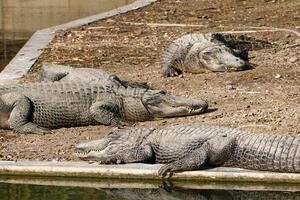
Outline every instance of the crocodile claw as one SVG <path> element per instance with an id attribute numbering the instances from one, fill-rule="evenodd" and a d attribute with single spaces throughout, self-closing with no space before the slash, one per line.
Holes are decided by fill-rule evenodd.
<path id="1" fill-rule="evenodd" d="M 166 177 L 167 175 L 167 178 L 171 178 L 173 175 L 173 174 L 176 170 L 172 164 L 167 164 L 165 165 L 159 169 L 158 174 L 159 176 Z"/>
<path id="2" fill-rule="evenodd" d="M 123 162 L 119 159 L 118 159 L 114 156 L 103 156 L 98 158 L 98 163 L 101 164 L 119 164 Z"/>
<path id="3" fill-rule="evenodd" d="M 177 76 L 182 73 L 181 72 L 181 71 L 177 69 L 170 67 L 169 68 L 165 70 L 163 75 L 165 76 L 163 77 L 172 77 Z"/>

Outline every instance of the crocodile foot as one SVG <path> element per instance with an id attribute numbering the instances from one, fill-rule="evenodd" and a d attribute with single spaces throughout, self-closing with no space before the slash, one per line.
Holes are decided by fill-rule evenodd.
<path id="1" fill-rule="evenodd" d="M 166 77 L 172 77 L 180 75 L 182 73 L 181 70 L 170 67 L 166 69 L 165 70 L 163 76 Z"/>

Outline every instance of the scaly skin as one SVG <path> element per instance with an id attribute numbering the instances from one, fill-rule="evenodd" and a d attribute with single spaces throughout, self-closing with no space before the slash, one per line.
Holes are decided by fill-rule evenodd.
<path id="1" fill-rule="evenodd" d="M 90 68 L 74 68 L 67 66 L 49 63 L 44 63 L 41 71 L 38 76 L 38 80 L 46 82 L 48 81 L 52 82 L 57 81 L 83 81 L 88 83 L 92 83 L 96 82 L 104 86 L 121 87 L 128 88 L 126 87 L 139 88 L 149 88 L 148 83 L 130 82 L 118 79 L 120 78 L 115 75 L 100 69 Z"/>
<path id="2" fill-rule="evenodd" d="M 300 135 L 274 134 L 257 134 L 244 132 L 236 129 L 200 124 L 193 125 L 179 125 L 161 129 L 138 129 L 120 130 L 114 131 L 102 139 L 85 143 L 80 143 L 75 146 L 77 152 L 84 152 L 78 155 L 83 159 L 98 160 L 104 164 L 115 163 L 148 162 L 167 163 L 159 171 L 159 175 L 165 175 L 169 172 L 198 169 L 205 165 L 217 165 L 246 168 L 246 169 L 263 170 L 282 172 L 300 172 Z"/>
<path id="3" fill-rule="evenodd" d="M 268 42 L 245 36 L 237 36 L 228 34 L 210 33 L 205 34 L 197 33 L 185 35 L 173 41 L 164 51 L 161 57 L 161 63 L 164 76 L 175 76 L 179 74 L 183 71 L 194 73 L 200 73 L 207 70 L 218 72 L 223 71 L 237 71 L 249 68 L 248 59 L 248 51 L 251 50 L 263 48 L 272 46 L 269 42 Z"/>
<path id="4" fill-rule="evenodd" d="M 207 104 L 205 101 L 188 99 L 173 96 L 165 93 L 164 91 L 134 88 L 126 88 L 104 87 L 98 84 L 94 84 L 73 82 L 52 82 L 47 83 L 40 83 L 15 85 L 10 92 L 3 93 L 0 97 L 0 128 L 11 128 L 16 131 L 22 133 L 48 133 L 50 128 L 69 127 L 99 124 L 121 126 L 126 125 L 128 121 L 143 121 L 166 117 L 184 116 L 198 114 L 207 110 Z M 11 91 L 16 87 L 17 91 Z"/>

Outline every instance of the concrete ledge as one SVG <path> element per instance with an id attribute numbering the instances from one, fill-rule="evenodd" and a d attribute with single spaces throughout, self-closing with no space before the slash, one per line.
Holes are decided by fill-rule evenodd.
<path id="1" fill-rule="evenodd" d="M 111 165 L 98 165 L 97 163 L 89 164 L 85 162 L 24 162 L 4 161 L 0 161 L 0 175 L 12 175 L 33 176 L 37 176 L 41 177 L 45 176 L 56 177 L 69 177 L 92 178 L 126 179 L 158 180 L 162 178 L 157 175 L 158 169 L 163 165 L 139 164 Z M 225 182 L 247 182 L 274 183 L 287 183 L 300 184 L 300 174 L 294 173 L 280 173 L 257 171 L 248 170 L 236 168 L 230 168 L 221 167 L 217 168 L 197 171 L 192 171 L 177 173 L 170 180 L 191 180 L 202 181 Z"/>
<path id="2" fill-rule="evenodd" d="M 23 47 L 4 69 L 0 74 L 0 84 L 7 83 L 16 82 L 16 79 L 21 77 L 26 74 L 36 61 L 43 51 L 51 41 L 54 37 L 56 31 L 65 30 L 83 25 L 120 14 L 128 12 L 151 4 L 158 0 L 137 0 L 130 4 L 110 11 L 87 17 L 76 20 L 60 25 L 36 31 Z"/>
<path id="3" fill-rule="evenodd" d="M 120 189 L 126 189 L 130 188 L 137 189 L 148 189 L 159 188 L 163 187 L 162 181 L 144 181 L 133 180 L 101 179 L 88 179 L 64 178 L 34 177 L 20 177 L 12 176 L 6 177 L 0 176 L 0 183 L 13 184 L 39 185 L 48 186 L 76 187 L 111 189 L 115 188 Z M 211 182 L 189 181 L 172 181 L 174 180 L 168 182 L 172 187 L 177 188 L 185 189 L 208 190 L 233 190 L 256 191 L 286 191 L 293 192 L 300 191 L 300 188 L 298 184 L 269 184 L 261 183 L 241 184 L 222 182 Z"/>

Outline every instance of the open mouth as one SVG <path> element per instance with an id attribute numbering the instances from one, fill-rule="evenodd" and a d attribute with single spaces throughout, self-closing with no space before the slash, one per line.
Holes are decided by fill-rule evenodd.
<path id="1" fill-rule="evenodd" d="M 208 107 L 206 106 L 203 107 L 195 108 L 188 109 L 188 113 L 193 114 L 194 113 L 198 113 L 205 112 L 206 111 Z"/>
<path id="2" fill-rule="evenodd" d="M 75 155 L 80 158 L 82 159 L 89 158 L 92 154 L 97 153 L 99 153 L 103 151 L 105 149 L 90 148 L 92 149 L 78 150 L 79 149 L 75 150 Z"/>

